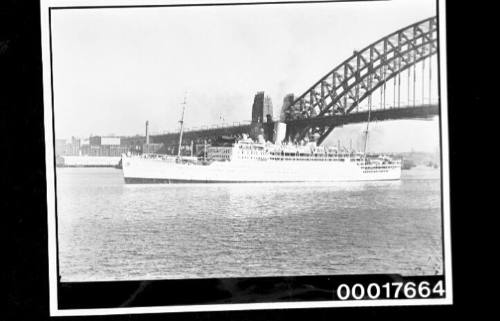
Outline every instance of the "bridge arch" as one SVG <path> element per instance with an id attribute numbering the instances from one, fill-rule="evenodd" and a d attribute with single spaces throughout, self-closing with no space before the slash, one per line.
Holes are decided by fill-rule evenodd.
<path id="1" fill-rule="evenodd" d="M 284 108 L 284 121 L 288 123 L 299 123 L 295 120 L 305 120 L 320 117 L 350 114 L 365 100 L 370 98 L 374 91 L 386 86 L 387 82 L 399 75 L 404 71 L 434 55 L 438 52 L 437 26 L 437 17 L 430 17 L 400 29 L 378 40 L 359 51 L 355 51 L 351 56 L 323 77 L 290 104 Z M 318 126 L 308 125 L 306 121 L 302 121 L 300 126 L 288 126 L 287 137 L 291 139 L 298 140 L 318 134 L 320 144 L 331 132 L 335 126 L 331 125 Z"/>

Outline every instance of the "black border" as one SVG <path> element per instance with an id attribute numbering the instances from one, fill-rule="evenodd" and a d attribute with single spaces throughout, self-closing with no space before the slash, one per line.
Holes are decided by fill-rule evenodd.
<path id="1" fill-rule="evenodd" d="M 386 280 L 402 280 L 441 279 L 445 281 L 446 269 L 444 236 L 443 179 L 443 157 L 441 115 L 441 75 L 440 46 L 438 46 L 437 56 L 438 62 L 438 72 L 439 114 L 440 120 L 439 124 L 441 196 L 441 236 L 442 242 L 443 274 L 439 276 L 419 278 L 415 276 L 407 277 L 392 274 L 374 275 L 329 275 L 239 278 L 209 279 L 154 280 L 103 282 L 61 282 L 59 272 L 59 250 L 58 237 L 56 164 L 55 153 L 53 163 L 54 169 L 56 252 L 57 281 L 59 309 L 103 308 L 108 307 L 104 302 L 112 303 L 113 307 L 140 307 L 203 304 L 301 302 L 331 300 L 331 290 L 335 284 L 363 282 L 363 280 L 384 282 Z M 385 0 L 318 0 L 316 1 L 296 1 L 217 3 L 150 5 L 85 6 L 61 6 L 48 8 L 49 32 L 50 70 L 53 141 L 55 147 L 55 118 L 54 111 L 53 64 L 51 10 L 80 9 L 96 9 L 180 7 L 231 6 L 295 4 L 316 4 L 340 2 L 358 2 L 381 1 Z M 280 298 L 263 302 L 250 295 L 241 300 L 237 293 L 231 293 L 232 300 L 216 298 L 215 301 L 199 301 L 199 296 L 192 300 L 192 293 L 200 286 L 206 290 L 216 293 L 222 282 L 245 287 L 259 288 L 253 292 L 267 292 L 261 288 L 273 288 L 272 294 L 282 286 L 286 286 L 288 293 Z M 146 289 L 155 288 L 154 293 L 167 293 L 169 289 L 176 288 L 176 294 L 169 296 L 169 303 L 164 303 L 149 295 L 142 296 L 139 300 L 126 300 L 126 305 L 121 301 L 112 300 L 108 295 L 127 289 L 134 297 L 140 292 L 147 293 Z M 436 6 L 438 41 L 440 41 L 439 0 L 436 0 Z M 309 288 L 310 292 L 318 292 L 327 291 L 327 295 L 317 294 L 311 298 L 309 293 L 304 296 L 300 294 L 304 291 L 304 287 Z M 82 308 L 74 299 L 82 300 L 88 305 Z M 182 288 L 188 283 L 187 290 Z M 329 284 L 325 290 L 324 284 Z M 65 307 L 61 308 L 61 301 Z M 69 299 L 63 295 L 69 295 Z M 94 295 L 89 298 L 88 294 Z M 156 303 L 151 305 L 151 301 Z"/>
<path id="2" fill-rule="evenodd" d="M 491 27 L 487 7 L 478 3 L 447 2 L 446 11 L 447 74 L 448 98 L 451 219 L 453 279 L 453 306 L 412 306 L 279 309 L 255 311 L 235 311 L 157 314 L 138 314 L 85 317 L 84 320 L 219 320 L 342 320 L 346 319 L 378 320 L 420 320 L 430 317 L 434 319 L 484 315 L 497 304 L 490 301 L 491 277 L 497 271 L 490 273 L 483 263 L 491 261 L 491 256 L 497 250 L 489 247 L 496 244 L 496 224 L 489 224 L 495 216 L 488 200 L 497 198 L 489 198 L 491 175 L 478 175 L 477 171 L 471 171 L 469 153 L 471 149 L 490 151 L 493 145 L 485 136 L 497 127 L 496 118 L 483 116 L 484 107 L 492 106 L 485 98 L 485 85 L 491 76 L 491 68 L 485 68 L 474 63 L 485 61 L 485 49 L 491 42 Z M 8 168 L 1 177 L 5 187 L 2 199 L 5 236 L 3 263 L 6 267 L 3 282 L 7 300 L 6 309 L 2 309 L 4 320 L 81 320 L 81 317 L 65 317 L 49 318 L 46 168 L 45 160 L 44 119 L 40 17 L 39 1 L 8 0 L 0 6 L 0 67 L 2 78 L 1 121 L 4 134 L 2 159 Z M 488 120 L 496 121 L 490 128 Z"/>

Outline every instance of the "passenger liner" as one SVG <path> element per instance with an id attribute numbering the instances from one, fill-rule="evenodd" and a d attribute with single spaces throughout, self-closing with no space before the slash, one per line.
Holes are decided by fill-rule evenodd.
<path id="1" fill-rule="evenodd" d="M 317 146 L 313 143 L 302 146 L 287 144 L 275 144 L 263 141 L 262 137 L 256 142 L 244 135 L 243 139 L 236 141 L 230 146 L 214 146 L 206 147 L 206 152 L 202 159 L 149 154 L 134 156 L 122 155 L 122 166 L 125 183 L 239 183 L 262 182 L 322 182 L 388 180 L 398 180 L 401 176 L 401 160 L 385 156 L 369 156 L 364 153 Z"/>

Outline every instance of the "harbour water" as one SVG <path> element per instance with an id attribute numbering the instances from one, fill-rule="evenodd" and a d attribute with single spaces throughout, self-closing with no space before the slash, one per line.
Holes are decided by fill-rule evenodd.
<path id="1" fill-rule="evenodd" d="M 241 184 L 125 185 L 121 170 L 111 168 L 57 168 L 57 205 L 60 273 L 62 281 L 78 281 L 238 277 L 337 274 L 395 273 L 406 275 L 442 274 L 442 260 L 441 203 L 439 169 L 417 168 L 403 172 L 402 181 L 329 183 Z"/>

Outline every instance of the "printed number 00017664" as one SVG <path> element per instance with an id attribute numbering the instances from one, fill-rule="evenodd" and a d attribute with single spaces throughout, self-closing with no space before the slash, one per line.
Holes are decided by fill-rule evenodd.
<path id="1" fill-rule="evenodd" d="M 338 286 L 336 291 L 338 299 L 343 300 L 381 299 L 406 299 L 444 297 L 445 291 L 443 281 L 439 280 L 436 284 L 432 285 L 429 281 L 422 281 L 417 283 L 413 282 L 388 282 L 381 285 L 377 283 L 369 283 L 368 285 L 357 283 L 352 285 L 342 284 Z"/>

